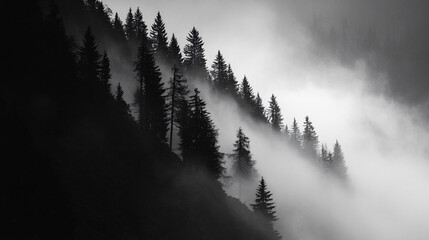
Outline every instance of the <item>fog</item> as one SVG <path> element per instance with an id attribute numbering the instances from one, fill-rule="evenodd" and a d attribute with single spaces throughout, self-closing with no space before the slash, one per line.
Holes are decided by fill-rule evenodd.
<path id="1" fill-rule="evenodd" d="M 219 140 L 222 152 L 231 153 L 237 129 L 241 127 L 250 140 L 250 149 L 255 159 L 258 173 L 265 178 L 274 198 L 279 219 L 276 226 L 286 239 L 310 240 L 315 239 L 424 240 L 429 234 L 429 132 L 424 113 L 429 94 L 425 94 L 427 81 L 422 81 L 423 68 L 419 67 L 418 75 L 404 84 L 383 69 L 373 66 L 373 62 L 361 56 L 345 65 L 336 54 L 319 55 L 313 50 L 325 48 L 309 30 L 313 15 L 331 16 L 326 18 L 328 23 L 339 21 L 345 15 L 350 17 L 349 24 L 364 25 L 379 16 L 389 22 L 401 8 L 401 2 L 397 1 L 390 5 L 385 1 L 377 1 L 378 11 L 367 1 L 234 1 L 108 1 L 104 1 L 124 19 L 128 8 L 140 6 L 147 25 L 151 25 L 157 11 L 161 11 L 169 36 L 174 32 L 182 48 L 186 42 L 186 36 L 193 25 L 198 29 L 205 42 L 206 55 L 209 67 L 217 51 L 221 50 L 227 62 L 231 63 L 236 76 L 240 81 L 245 74 L 256 92 L 260 92 L 266 107 L 269 96 L 273 93 L 279 102 L 286 125 L 292 124 L 294 116 L 301 125 L 306 114 L 314 124 L 321 143 L 326 143 L 331 150 L 336 139 L 342 145 L 348 170 L 349 182 L 345 185 L 328 177 L 296 154 L 283 140 L 250 121 L 238 111 L 239 107 L 209 94 L 202 86 L 204 97 L 219 132 Z M 411 28 L 406 27 L 418 21 L 420 14 L 419 10 L 413 19 L 410 12 L 400 16 L 409 16 L 409 22 L 401 23 L 401 37 L 407 30 L 412 35 L 425 26 L 425 19 Z M 237 196 L 236 189 L 227 186 L 226 191 L 233 196 Z M 427 48 L 418 41 L 413 48 L 421 46 L 423 54 Z M 414 59 L 412 53 L 407 59 L 413 64 Z M 243 199 L 247 205 L 252 199 Z M 419 100 L 409 98 L 417 95 Z M 380 27 L 384 21 L 378 21 Z"/>

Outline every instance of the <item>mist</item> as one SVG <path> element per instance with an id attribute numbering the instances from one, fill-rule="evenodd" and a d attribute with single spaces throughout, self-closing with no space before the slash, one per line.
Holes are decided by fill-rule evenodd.
<path id="1" fill-rule="evenodd" d="M 220 99 L 201 86 L 208 108 L 219 131 L 219 142 L 224 153 L 231 153 L 237 129 L 241 127 L 250 140 L 250 147 L 259 175 L 264 177 L 276 203 L 278 220 L 276 227 L 286 239 L 310 240 L 315 239 L 331 239 L 424 240 L 429 234 L 429 132 L 425 115 L 428 99 L 424 60 L 427 55 L 414 55 L 420 49 L 423 53 L 428 50 L 423 40 L 427 37 L 425 30 L 417 35 L 427 25 L 427 17 L 420 21 L 421 12 L 417 10 L 415 17 L 411 17 L 417 5 L 413 2 L 398 16 L 406 16 L 406 21 L 392 22 L 403 5 L 399 0 L 390 5 L 387 1 L 326 1 L 271 1 L 267 2 L 251 1 L 218 2 L 188 1 L 169 3 L 165 1 L 122 2 L 104 1 L 123 17 L 130 6 L 141 6 L 145 21 L 149 27 L 157 11 L 161 11 L 166 23 L 167 31 L 176 35 L 182 48 L 186 43 L 186 35 L 194 24 L 204 38 L 208 67 L 219 49 L 231 65 L 239 82 L 245 74 L 256 92 L 260 93 L 266 106 L 268 97 L 272 94 L 277 96 L 284 119 L 284 123 L 290 125 L 295 117 L 301 128 L 306 114 L 314 124 L 321 143 L 326 143 L 330 150 L 337 139 L 342 145 L 348 170 L 348 183 L 344 185 L 323 173 L 290 148 L 284 140 L 267 131 L 265 127 L 249 121 L 236 104 Z M 344 17 L 348 16 L 347 25 L 365 29 L 373 24 L 376 29 L 393 26 L 403 49 L 412 45 L 414 50 L 403 60 L 416 71 L 416 75 L 406 81 L 393 75 L 392 68 L 373 66 L 374 61 L 364 54 L 343 61 L 340 55 L 332 53 L 329 46 L 323 43 L 320 36 L 311 32 L 314 16 L 329 30 L 332 26 L 341 26 Z M 237 190 L 227 185 L 224 190 L 233 197 L 237 197 Z M 248 205 L 254 192 L 248 192 L 242 200 Z M 410 40 L 414 36 L 418 36 L 416 44 Z M 392 66 L 397 67 L 398 63 L 393 61 Z M 410 72 L 403 71 L 401 77 Z"/>

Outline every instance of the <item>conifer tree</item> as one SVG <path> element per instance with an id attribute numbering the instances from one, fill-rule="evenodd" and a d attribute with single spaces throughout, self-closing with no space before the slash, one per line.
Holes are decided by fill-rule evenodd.
<path id="1" fill-rule="evenodd" d="M 145 37 L 147 38 L 147 27 L 143 20 L 143 16 L 138 6 L 134 14 L 134 21 L 135 39 L 136 37 L 137 41 L 141 41 L 141 39 Z"/>
<path id="2" fill-rule="evenodd" d="M 301 133 L 297 122 L 295 118 L 294 118 L 291 129 L 290 136 L 291 145 L 295 147 L 296 149 L 300 149 L 301 147 Z"/>
<path id="3" fill-rule="evenodd" d="M 126 118 L 130 119 L 132 118 L 131 115 L 129 104 L 128 105 L 124 99 L 123 100 L 123 95 L 124 93 L 120 83 L 118 83 L 115 94 L 115 103 L 121 115 L 125 116 Z"/>
<path id="4" fill-rule="evenodd" d="M 188 75 L 196 78 L 201 81 L 207 81 L 208 79 L 207 67 L 206 66 L 205 51 L 203 47 L 204 43 L 201 37 L 194 26 L 187 37 L 188 44 L 185 45 L 184 50 L 185 59 L 184 60 L 184 66 Z"/>
<path id="5" fill-rule="evenodd" d="M 168 51 L 168 43 L 167 34 L 165 29 L 165 25 L 163 21 L 159 11 L 158 11 L 157 15 L 153 24 L 151 28 L 150 36 L 152 44 L 152 48 L 154 55 L 155 59 L 163 61 L 165 61 L 167 57 Z"/>
<path id="6" fill-rule="evenodd" d="M 167 55 L 169 63 L 174 66 L 175 65 L 177 66 L 175 67 L 181 68 L 183 62 L 183 58 L 182 56 L 180 47 L 174 34 L 173 34 L 171 38 L 170 43 L 168 47 L 168 55 Z"/>
<path id="7" fill-rule="evenodd" d="M 141 39 L 141 43 L 138 50 L 137 56 L 137 60 L 135 63 L 135 71 L 139 82 L 138 95 L 139 103 L 138 101 L 139 111 L 139 116 L 138 114 L 139 123 L 142 129 L 148 131 L 157 137 L 162 141 L 166 141 L 166 135 L 168 123 L 167 114 L 167 108 L 164 94 L 165 90 L 161 81 L 161 74 L 158 67 L 155 65 L 155 61 L 149 49 L 149 42 L 146 35 L 143 35 Z"/>
<path id="8" fill-rule="evenodd" d="M 316 133 L 313 125 L 308 116 L 305 117 L 304 128 L 302 138 L 302 145 L 304 153 L 313 158 L 316 159 L 318 146 L 318 137 Z"/>
<path id="9" fill-rule="evenodd" d="M 322 144 L 321 147 L 321 153 L 320 158 L 321 164 L 325 167 L 323 168 L 328 169 L 330 168 L 330 164 L 329 151 L 326 145 L 327 144 Z"/>
<path id="10" fill-rule="evenodd" d="M 187 96 L 189 92 L 187 85 L 187 81 L 184 77 L 180 69 L 173 65 L 173 77 L 170 79 L 169 84 L 170 85 L 168 94 L 170 101 L 169 107 L 170 113 L 170 151 L 172 148 L 172 144 L 174 124 L 177 128 L 178 123 L 180 125 L 184 123 L 181 120 L 181 114 L 187 109 L 181 109 L 182 107 L 186 107 L 187 103 Z"/>
<path id="11" fill-rule="evenodd" d="M 83 46 L 79 48 L 78 56 L 78 60 L 79 78 L 81 79 L 81 83 L 79 85 L 80 90 L 84 95 L 84 97 L 95 100 L 99 94 L 95 91 L 98 91 L 99 87 L 100 60 L 101 56 L 97 50 L 97 46 L 95 42 L 95 39 L 89 27 L 84 34 L 83 42 Z"/>
<path id="12" fill-rule="evenodd" d="M 269 102 L 268 115 L 271 126 L 273 130 L 280 132 L 282 127 L 283 123 L 282 124 L 283 119 L 282 117 L 280 108 L 274 95 L 272 95 L 270 100 Z"/>
<path id="13" fill-rule="evenodd" d="M 232 170 L 235 178 L 237 179 L 239 191 L 239 198 L 241 198 L 242 186 L 244 181 L 251 181 L 255 177 L 256 173 L 254 166 L 255 162 L 252 157 L 250 150 L 249 139 L 243 132 L 241 126 L 237 133 L 237 139 L 234 144 L 233 154 L 229 155 L 231 156 L 233 161 L 232 166 Z"/>
<path id="14" fill-rule="evenodd" d="M 224 173 L 223 160 L 222 162 L 223 155 L 219 150 L 218 141 L 217 139 L 218 133 L 206 109 L 206 103 L 199 97 L 199 91 L 195 88 L 195 94 L 191 96 L 189 107 L 190 107 L 190 124 L 191 128 L 188 131 L 185 141 L 182 141 L 182 153 L 184 161 L 189 165 L 194 166 L 201 167 L 206 170 L 215 179 L 219 178 Z"/>
<path id="15" fill-rule="evenodd" d="M 253 91 L 253 89 L 250 85 L 248 81 L 246 76 L 245 75 L 240 85 L 240 90 L 239 94 L 245 106 L 248 108 L 254 104 L 255 98 Z"/>
<path id="16" fill-rule="evenodd" d="M 225 90 L 230 96 L 236 97 L 238 93 L 238 83 L 235 76 L 230 64 L 228 64 L 227 73 L 227 79 L 226 83 Z"/>
<path id="17" fill-rule="evenodd" d="M 347 168 L 345 164 L 344 157 L 341 146 L 337 140 L 335 144 L 334 143 L 334 148 L 332 157 L 331 168 L 332 172 L 337 176 L 344 179 L 347 177 Z"/>
<path id="18" fill-rule="evenodd" d="M 265 219 L 272 229 L 276 234 L 279 239 L 281 238 L 277 231 L 276 232 L 273 228 L 273 223 L 278 219 L 275 214 L 274 208 L 275 208 L 272 196 L 272 194 L 267 188 L 267 186 L 263 177 L 262 177 L 259 183 L 259 185 L 256 192 L 256 196 L 255 203 L 251 205 L 253 209 L 254 212 Z"/>
<path id="19" fill-rule="evenodd" d="M 132 9 L 130 8 L 127 15 L 124 28 L 125 32 L 125 34 L 128 40 L 132 40 L 135 38 L 136 34 L 136 30 L 135 25 L 134 16 L 132 12 Z"/>
<path id="20" fill-rule="evenodd" d="M 215 88 L 221 92 L 225 93 L 227 88 L 227 82 L 228 78 L 227 71 L 227 66 L 223 57 L 220 51 L 218 51 L 214 61 L 212 65 L 212 70 L 210 71 Z"/>
<path id="21" fill-rule="evenodd" d="M 118 15 L 118 13 L 115 13 L 115 16 L 113 22 L 113 28 L 115 31 L 119 39 L 121 40 L 125 39 L 125 34 L 123 22 L 121 20 Z"/>
<path id="22" fill-rule="evenodd" d="M 252 157 L 250 150 L 249 139 L 243 132 L 242 128 L 240 127 L 237 132 L 237 139 L 234 144 L 234 148 L 233 152 L 234 152 L 231 156 L 233 160 L 232 169 L 234 173 L 238 178 L 242 178 L 246 180 L 250 180 L 255 175 L 256 171 L 254 167 L 255 162 Z"/>
<path id="23" fill-rule="evenodd" d="M 257 119 L 261 120 L 265 122 L 267 121 L 265 114 L 265 109 L 263 105 L 262 100 L 258 92 L 255 99 L 254 110 L 254 114 L 256 118 Z"/>
<path id="24" fill-rule="evenodd" d="M 106 95 L 110 95 L 110 89 L 111 85 L 109 82 L 111 78 L 110 67 L 110 61 L 109 59 L 106 51 L 104 51 L 103 56 L 101 60 L 100 73 L 99 72 L 100 78 L 100 80 L 104 91 Z"/>

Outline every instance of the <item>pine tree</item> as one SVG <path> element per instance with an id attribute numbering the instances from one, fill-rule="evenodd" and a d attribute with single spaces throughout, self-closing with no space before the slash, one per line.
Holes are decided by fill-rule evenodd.
<path id="1" fill-rule="evenodd" d="M 334 174 L 339 177 L 345 179 L 347 176 L 347 168 L 345 164 L 344 157 L 341 146 L 338 141 L 336 141 L 333 152 L 331 165 L 331 169 Z"/>
<path id="2" fill-rule="evenodd" d="M 268 115 L 271 126 L 273 130 L 280 132 L 282 127 L 283 123 L 282 124 L 283 119 L 282 117 L 280 108 L 274 95 L 272 95 L 270 100 L 269 103 Z"/>
<path id="3" fill-rule="evenodd" d="M 95 100 L 99 95 L 98 91 L 99 87 L 100 60 L 101 56 L 97 50 L 97 46 L 95 42 L 95 39 L 89 27 L 84 34 L 83 42 L 83 46 L 79 49 L 78 54 L 78 61 L 79 77 L 81 81 L 78 87 L 79 87 L 85 98 Z"/>
<path id="4" fill-rule="evenodd" d="M 235 76 L 230 64 L 228 64 L 227 73 L 227 79 L 226 83 L 225 90 L 230 96 L 236 97 L 238 93 L 238 83 Z"/>
<path id="5" fill-rule="evenodd" d="M 183 58 L 182 56 L 180 47 L 174 34 L 173 34 L 171 38 L 170 43 L 168 47 L 168 54 L 167 59 L 168 57 L 169 64 L 174 65 L 172 66 L 176 65 L 176 67 L 181 68 L 183 62 Z"/>
<path id="6" fill-rule="evenodd" d="M 148 131 L 157 137 L 162 141 L 166 142 L 166 136 L 168 123 L 167 114 L 167 108 L 165 100 L 163 84 L 161 81 L 161 74 L 158 67 L 155 65 L 155 61 L 150 51 L 147 36 L 143 35 L 140 44 L 137 55 L 137 60 L 135 63 L 135 71 L 137 74 L 137 78 L 139 82 L 138 95 L 139 100 L 138 104 L 139 108 L 139 122 L 142 129 Z"/>
<path id="7" fill-rule="evenodd" d="M 180 69 L 175 66 L 173 68 L 173 76 L 170 80 L 169 83 L 170 86 L 168 95 L 170 100 L 169 108 L 170 112 L 170 150 L 172 150 L 172 144 L 174 124 L 178 127 L 184 122 L 180 121 L 182 112 L 187 110 L 185 109 L 181 109 L 182 107 L 186 107 L 187 103 L 187 96 L 189 93 L 187 86 L 187 80 L 183 76 Z"/>
<path id="8" fill-rule="evenodd" d="M 120 41 L 123 41 L 121 40 L 125 39 L 125 33 L 123 24 L 121 20 L 118 15 L 118 13 L 115 13 L 115 16 L 113 22 L 113 28 L 115 31 Z"/>
<path id="9" fill-rule="evenodd" d="M 255 213 L 265 219 L 271 228 L 275 233 L 276 234 L 278 239 L 282 238 L 281 237 L 278 233 L 278 232 L 274 230 L 273 225 L 274 222 L 279 219 L 275 216 L 276 211 L 274 211 L 275 206 L 273 201 L 272 194 L 267 188 L 267 186 L 263 177 L 262 177 L 259 183 L 259 185 L 257 189 L 255 203 L 251 205 Z"/>
<path id="10" fill-rule="evenodd" d="M 315 131 L 311 121 L 310 121 L 308 116 L 305 117 L 304 128 L 302 138 L 302 144 L 304 152 L 309 157 L 314 158 L 312 159 L 317 159 L 318 139 L 318 137 Z"/>
<path id="11" fill-rule="evenodd" d="M 207 71 L 205 55 L 204 51 L 205 51 L 203 47 L 204 43 L 198 32 L 194 26 L 191 31 L 187 37 L 188 44 L 185 45 L 184 52 L 185 57 L 184 62 L 184 66 L 188 75 L 196 78 L 201 81 L 205 81 L 209 80 Z"/>
<path id="12" fill-rule="evenodd" d="M 227 74 L 227 66 L 223 57 L 220 51 L 218 51 L 214 61 L 212 65 L 212 70 L 210 71 L 215 88 L 224 94 L 226 92 L 228 75 Z"/>
<path id="13" fill-rule="evenodd" d="M 222 162 L 223 155 L 219 150 L 218 141 L 217 139 L 218 133 L 206 109 L 206 103 L 199 97 L 199 91 L 195 88 L 195 94 L 191 96 L 189 107 L 190 107 L 190 129 L 188 129 L 187 138 L 181 144 L 183 159 L 188 165 L 201 167 L 206 170 L 215 179 L 219 178 L 224 173 L 223 160 Z"/>
<path id="14" fill-rule="evenodd" d="M 249 109 L 250 109 L 253 104 L 255 100 L 255 95 L 254 97 L 253 89 L 250 85 L 248 81 L 246 76 L 245 75 L 240 85 L 240 89 L 239 93 L 240 97 L 243 102 L 244 106 Z"/>
<path id="15" fill-rule="evenodd" d="M 233 160 L 232 169 L 234 173 L 239 179 L 242 178 L 246 180 L 251 180 L 251 178 L 255 176 L 256 171 L 254 167 L 255 162 L 252 158 L 251 151 L 250 153 L 249 139 L 243 132 L 241 126 L 237 133 L 237 139 L 234 144 L 234 148 L 233 152 L 234 152 L 231 156 Z"/>
<path id="16" fill-rule="evenodd" d="M 287 124 L 284 125 L 284 130 L 283 128 L 282 133 L 285 137 L 284 138 L 288 141 L 286 142 L 290 142 L 290 133 L 289 128 Z"/>
<path id="17" fill-rule="evenodd" d="M 152 48 L 154 55 L 155 59 L 163 61 L 165 61 L 167 57 L 168 51 L 168 43 L 167 34 L 165 29 L 165 25 L 163 21 L 159 11 L 158 11 L 157 15 L 153 24 L 151 28 L 150 36 L 152 44 Z"/>
<path id="18" fill-rule="evenodd" d="M 135 39 L 136 34 L 136 30 L 135 25 L 134 16 L 132 12 L 132 9 L 130 8 L 127 15 L 125 24 L 124 28 L 125 32 L 125 34 L 128 40 L 131 40 Z"/>
<path id="19" fill-rule="evenodd" d="M 265 115 L 265 109 L 263 105 L 262 100 L 258 92 L 255 99 L 254 110 L 254 114 L 255 118 L 265 122 L 267 121 L 267 119 Z"/>
<path id="20" fill-rule="evenodd" d="M 291 145 L 297 149 L 300 149 L 301 147 L 301 133 L 297 122 L 295 118 L 294 119 L 292 125 L 291 131 L 290 133 L 290 137 Z"/>
<path id="21" fill-rule="evenodd" d="M 118 83 L 115 94 L 115 103 L 121 115 L 125 116 L 126 118 L 130 119 L 132 118 L 129 105 L 126 102 L 123 98 L 123 94 L 124 94 L 123 90 L 120 84 L 121 83 Z"/>
<path id="22" fill-rule="evenodd" d="M 134 14 L 134 20 L 135 38 L 138 40 L 136 41 L 141 41 L 142 38 L 147 38 L 147 27 L 143 20 L 143 16 L 139 8 L 138 6 Z"/>
<path id="23" fill-rule="evenodd" d="M 100 71 L 99 76 L 100 74 L 100 80 L 104 91 L 106 95 L 110 95 L 110 89 L 111 85 L 109 82 L 111 78 L 110 67 L 110 61 L 109 59 L 106 51 L 104 51 L 103 56 L 101 62 Z"/>
<path id="24" fill-rule="evenodd" d="M 326 145 L 327 144 L 322 144 L 321 147 L 321 152 L 320 159 L 321 163 L 327 171 L 329 169 L 331 164 L 329 156 L 330 153 Z"/>

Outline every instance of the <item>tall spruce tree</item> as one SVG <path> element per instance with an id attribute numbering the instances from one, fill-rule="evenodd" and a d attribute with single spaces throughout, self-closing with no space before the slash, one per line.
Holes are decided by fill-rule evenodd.
<path id="1" fill-rule="evenodd" d="M 242 178 L 246 180 L 251 180 L 251 178 L 255 176 L 256 171 L 254 167 L 255 162 L 252 157 L 250 150 L 249 139 L 243 132 L 242 128 L 240 127 L 237 132 L 237 139 L 234 144 L 233 154 L 230 155 L 233 160 L 232 169 L 234 173 L 238 178 Z"/>
<path id="2" fill-rule="evenodd" d="M 152 48 L 154 55 L 155 59 L 164 62 L 166 61 L 168 53 L 168 41 L 167 34 L 165 29 L 165 25 L 162 19 L 160 12 L 158 11 L 154 22 L 151 28 L 150 36 L 152 44 Z"/>
<path id="3" fill-rule="evenodd" d="M 188 35 L 187 38 L 188 43 L 185 45 L 184 50 L 185 59 L 184 60 L 184 66 L 188 75 L 201 81 L 208 81 L 208 75 L 205 56 L 205 51 L 203 47 L 204 43 L 201 37 L 194 26 Z"/>
<path id="4" fill-rule="evenodd" d="M 312 158 L 316 160 L 317 158 L 317 152 L 319 141 L 318 142 L 318 137 L 316 133 L 313 125 L 308 116 L 305 117 L 304 128 L 302 138 L 302 145 L 304 153 L 308 155 L 307 156 Z"/>
<path id="5" fill-rule="evenodd" d="M 115 13 L 115 16 L 112 24 L 118 39 L 121 41 L 124 40 L 126 35 L 125 34 L 123 22 L 121 20 L 118 15 L 118 13 Z"/>
<path id="6" fill-rule="evenodd" d="M 225 93 L 226 89 L 227 77 L 227 66 L 223 57 L 220 51 L 218 51 L 214 61 L 212 65 L 212 70 L 210 71 L 215 88 L 221 92 Z"/>
<path id="7" fill-rule="evenodd" d="M 183 63 L 183 58 L 182 56 L 180 47 L 176 38 L 174 34 L 173 34 L 171 38 L 170 43 L 168 47 L 168 54 L 167 56 L 169 64 L 174 66 L 174 65 L 180 69 Z"/>
<path id="8" fill-rule="evenodd" d="M 100 77 L 100 81 L 102 85 L 103 91 L 106 95 L 111 95 L 111 88 L 110 90 L 111 84 L 110 85 L 111 76 L 110 61 L 106 51 L 104 51 L 100 64 L 100 71 L 99 75 Z"/>
<path id="9" fill-rule="evenodd" d="M 166 136 L 168 123 L 167 112 L 167 108 L 164 95 L 165 90 L 161 81 L 161 74 L 157 66 L 149 48 L 149 42 L 146 35 L 143 35 L 141 39 L 141 43 L 138 49 L 137 60 L 135 63 L 135 71 L 139 82 L 138 93 L 138 101 L 139 113 L 138 117 L 139 123 L 142 129 L 148 131 L 157 137 L 162 141 L 166 142 Z"/>
<path id="10" fill-rule="evenodd" d="M 121 83 L 118 83 L 115 93 L 115 103 L 116 107 L 121 115 L 129 119 L 133 119 L 132 118 L 130 110 L 130 107 L 123 98 L 124 91 L 123 90 L 120 84 Z"/>
<path id="11" fill-rule="evenodd" d="M 250 109 L 253 104 L 255 100 L 255 95 L 254 97 L 253 89 L 250 85 L 248 81 L 246 76 L 245 75 L 240 85 L 240 89 L 239 94 L 241 99 L 243 103 L 246 108 Z"/>
<path id="12" fill-rule="evenodd" d="M 169 82 L 169 90 L 168 95 L 169 99 L 170 121 L 170 150 L 172 150 L 173 133 L 174 127 L 179 127 L 184 123 L 181 121 L 182 113 L 187 109 L 181 109 L 187 106 L 188 97 L 189 91 L 187 85 L 187 81 L 184 77 L 180 69 L 174 65 L 173 68 L 173 76 Z"/>
<path id="13" fill-rule="evenodd" d="M 277 238 L 280 239 L 281 237 L 277 231 L 273 229 L 273 223 L 278 219 L 275 214 L 276 214 L 275 208 L 272 196 L 272 194 L 267 188 L 267 186 L 263 177 L 262 177 L 259 183 L 259 185 L 256 192 L 256 196 L 255 203 L 250 205 L 252 206 L 254 212 L 259 216 L 260 216 L 267 221 L 267 223 L 275 233 Z"/>
<path id="14" fill-rule="evenodd" d="M 266 122 L 267 120 L 266 116 L 265 115 L 265 109 L 263 105 L 262 100 L 258 92 L 255 99 L 254 110 L 254 117 L 259 120 Z"/>
<path id="15" fill-rule="evenodd" d="M 320 159 L 321 163 L 325 170 L 327 170 L 329 169 L 331 164 L 329 156 L 329 151 L 325 143 L 321 145 L 321 150 Z"/>
<path id="16" fill-rule="evenodd" d="M 282 128 L 283 122 L 283 117 L 282 117 L 280 108 L 277 102 L 276 98 L 273 93 L 272 95 L 269 102 L 268 115 L 269 119 L 272 129 L 278 132 L 280 132 Z"/>
<path id="17" fill-rule="evenodd" d="M 335 175 L 341 178 L 345 179 L 347 176 L 347 168 L 345 164 L 343 151 L 342 150 L 341 146 L 337 140 L 334 145 L 334 148 L 332 158 L 331 166 L 330 168 Z"/>
<path id="18" fill-rule="evenodd" d="M 89 27 L 84 34 L 83 42 L 83 46 L 79 48 L 78 55 L 78 64 L 79 76 L 80 82 L 78 87 L 84 98 L 87 98 L 95 101 L 101 95 L 99 91 L 100 87 L 99 77 L 100 71 L 100 60 L 101 56 L 97 49 L 97 46 L 95 42 L 95 38 Z"/>
<path id="19" fill-rule="evenodd" d="M 231 66 L 232 65 L 228 64 L 227 73 L 227 80 L 225 86 L 225 90 L 230 96 L 235 97 L 237 96 L 238 92 L 238 83 L 235 76 Z"/>
<path id="20" fill-rule="evenodd" d="M 134 16 L 132 12 L 132 9 L 130 8 L 127 15 L 125 22 L 125 26 L 124 27 L 125 34 L 128 40 L 134 40 L 136 35 L 136 31 L 134 19 Z"/>
<path id="21" fill-rule="evenodd" d="M 195 89 L 195 94 L 190 97 L 190 127 L 186 141 L 183 141 L 181 146 L 184 160 L 188 165 L 193 166 L 201 167 L 207 171 L 214 179 L 216 179 L 223 175 L 224 171 L 223 162 L 223 155 L 219 150 L 217 136 L 218 138 L 218 133 L 210 116 L 206 109 L 206 103 L 199 97 L 199 91 Z"/>
<path id="22" fill-rule="evenodd" d="M 144 21 L 143 20 L 143 16 L 139 8 L 138 6 L 134 14 L 134 21 L 135 37 L 137 41 L 141 41 L 142 38 L 147 38 L 147 27 Z"/>
<path id="23" fill-rule="evenodd" d="M 297 122 L 295 118 L 294 118 L 290 132 L 290 139 L 291 145 L 297 149 L 301 149 L 301 136 L 302 138 L 298 123 Z"/>

